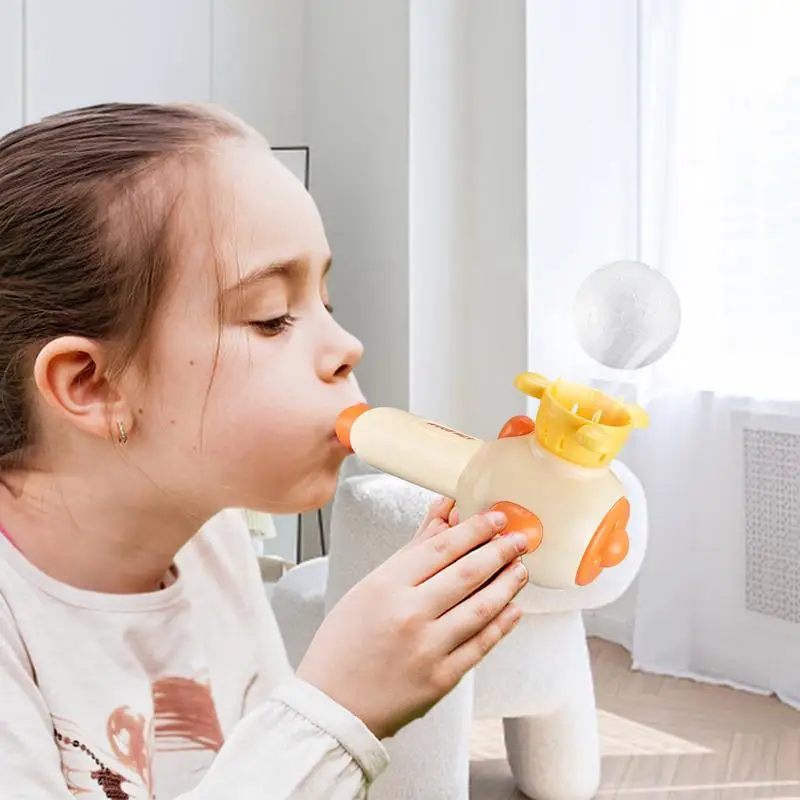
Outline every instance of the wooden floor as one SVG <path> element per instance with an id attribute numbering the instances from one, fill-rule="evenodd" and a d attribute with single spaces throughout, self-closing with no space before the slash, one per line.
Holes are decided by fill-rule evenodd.
<path id="1" fill-rule="evenodd" d="M 689 681 L 655 676 L 631 671 L 629 654 L 621 647 L 599 640 L 590 640 L 602 738 L 602 785 L 597 797 L 637 800 L 800 800 L 800 713 L 776 699 Z M 526 800 L 516 789 L 504 757 L 502 724 L 499 720 L 476 721 L 472 736 L 470 800 Z"/>

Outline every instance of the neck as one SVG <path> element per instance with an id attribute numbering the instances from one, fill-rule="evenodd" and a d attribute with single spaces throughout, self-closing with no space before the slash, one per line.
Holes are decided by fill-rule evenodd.
<path id="1" fill-rule="evenodd" d="M 116 491 L 85 475 L 32 472 L 23 476 L 9 476 L 0 492 L 0 526 L 23 555 L 36 567 L 53 578 L 77 588 L 104 593 L 121 594 L 149 592 L 158 589 L 168 573 L 177 553 L 196 532 L 204 520 L 190 515 L 154 491 L 153 487 L 127 480 Z"/>

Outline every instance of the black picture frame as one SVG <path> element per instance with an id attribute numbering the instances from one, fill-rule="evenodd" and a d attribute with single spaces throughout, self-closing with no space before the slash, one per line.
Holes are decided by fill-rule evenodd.
<path id="1" fill-rule="evenodd" d="M 310 147 L 306 145 L 293 145 L 291 146 L 274 146 L 271 148 L 273 152 L 303 183 L 307 191 L 310 189 Z M 297 155 L 299 159 L 292 158 Z"/>

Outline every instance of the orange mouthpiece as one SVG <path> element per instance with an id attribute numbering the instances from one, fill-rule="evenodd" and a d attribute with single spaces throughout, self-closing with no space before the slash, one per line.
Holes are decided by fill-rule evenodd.
<path id="1" fill-rule="evenodd" d="M 349 407 L 343 410 L 338 417 L 335 426 L 335 433 L 341 444 L 353 452 L 350 439 L 350 434 L 352 426 L 357 419 L 365 412 L 370 409 L 369 403 L 361 403 Z"/>

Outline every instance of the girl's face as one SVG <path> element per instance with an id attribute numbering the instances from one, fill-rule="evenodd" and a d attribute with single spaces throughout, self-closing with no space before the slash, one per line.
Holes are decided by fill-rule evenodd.
<path id="1" fill-rule="evenodd" d="M 338 468 L 347 453 L 334 437 L 335 418 L 344 407 L 364 400 L 351 373 L 363 354 L 360 342 L 341 328 L 330 313 L 326 277 L 331 254 L 317 209 L 301 183 L 277 160 L 262 141 L 224 143 L 211 157 L 211 170 L 202 176 L 190 174 L 177 221 L 180 242 L 177 274 L 155 319 L 146 377 L 135 381 L 136 369 L 128 378 L 134 426 L 126 448 L 160 487 L 210 510 L 234 506 L 289 514 L 323 505 L 334 493 Z"/>

